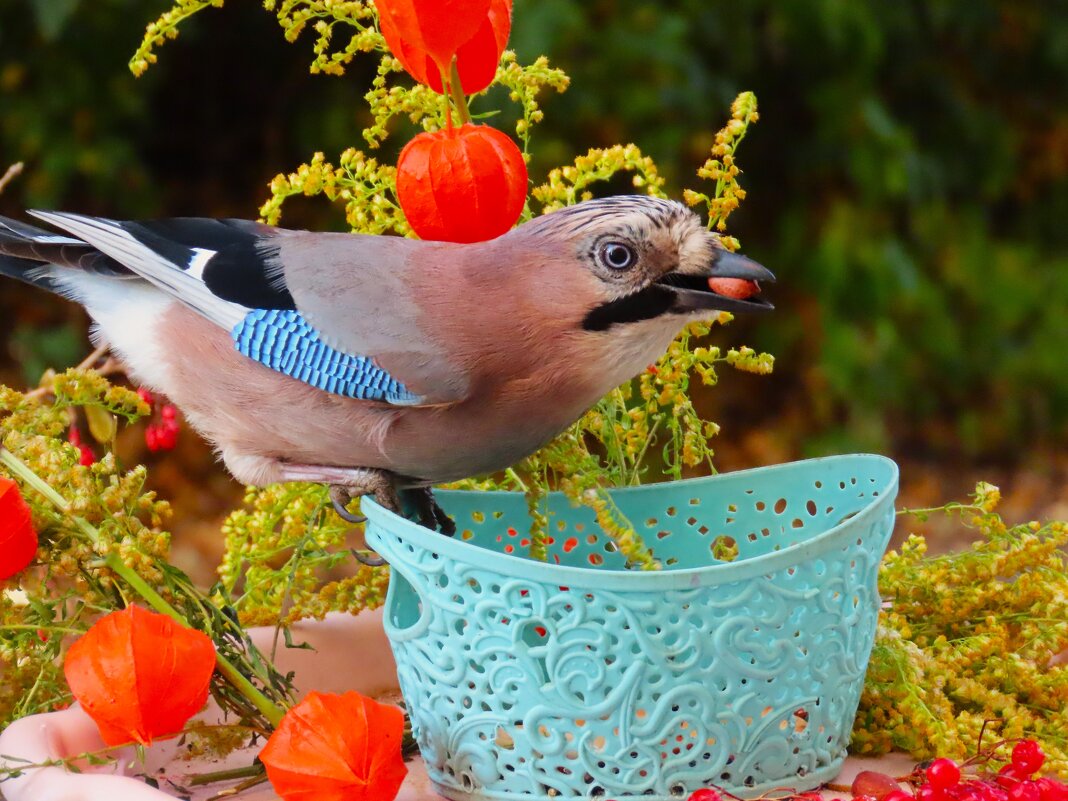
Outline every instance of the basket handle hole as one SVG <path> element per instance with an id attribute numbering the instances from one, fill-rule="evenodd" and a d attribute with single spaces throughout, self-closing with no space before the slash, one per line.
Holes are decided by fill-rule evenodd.
<path id="1" fill-rule="evenodd" d="M 417 592 L 410 582 L 398 570 L 394 570 L 391 576 L 391 601 L 389 610 L 390 620 L 394 628 L 398 631 L 402 631 L 415 625 L 420 619 L 422 615 L 422 602 Z"/>

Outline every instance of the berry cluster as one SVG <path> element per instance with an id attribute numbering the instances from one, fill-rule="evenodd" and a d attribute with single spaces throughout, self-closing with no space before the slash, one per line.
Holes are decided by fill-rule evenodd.
<path id="1" fill-rule="evenodd" d="M 960 765 L 951 759 L 937 758 L 902 780 L 915 787 L 914 791 L 907 790 L 894 777 L 875 771 L 863 771 L 857 775 L 849 789 L 854 801 L 1068 801 L 1068 784 L 1050 776 L 1036 777 L 1045 760 L 1045 754 L 1037 741 L 1026 739 L 1015 742 L 1010 761 L 996 773 L 976 773 L 964 778 Z M 687 801 L 723 801 L 734 796 L 712 788 L 701 788 L 692 793 Z M 775 801 L 820 801 L 822 795 L 817 791 L 775 797 Z M 968 760 L 965 765 L 988 760 L 993 751 Z"/>
<path id="2" fill-rule="evenodd" d="M 146 444 L 150 451 L 171 450 L 176 446 L 179 428 L 176 406 L 164 403 L 158 406 L 158 420 L 149 423 L 145 430 L 145 438 Z M 152 408 L 156 408 L 156 403 L 152 394 L 146 389 L 141 386 L 137 391 L 142 400 Z"/>
<path id="3" fill-rule="evenodd" d="M 939 758 L 930 762 L 924 770 L 916 772 L 909 780 L 916 785 L 914 793 L 902 789 L 892 777 L 877 772 L 867 771 L 858 774 L 851 787 L 854 801 L 1068 801 L 1068 785 L 1051 777 L 1035 777 L 1046 757 L 1037 741 L 1026 739 L 1017 742 L 1013 748 L 1010 762 L 995 773 L 978 773 L 964 778 L 960 765 L 948 758 Z"/>

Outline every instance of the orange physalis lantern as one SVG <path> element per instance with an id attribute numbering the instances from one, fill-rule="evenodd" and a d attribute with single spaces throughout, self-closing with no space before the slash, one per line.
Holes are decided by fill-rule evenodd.
<path id="1" fill-rule="evenodd" d="M 352 691 L 340 695 L 313 692 L 287 713 L 258 756 L 274 789 L 286 801 L 302 801 L 313 798 L 317 801 L 393 801 L 407 772 L 401 750 L 405 714 L 398 708 L 380 703 Z"/>
<path id="2" fill-rule="evenodd" d="M 410 54 L 421 53 L 432 60 L 439 71 L 448 71 L 453 58 L 462 46 L 471 40 L 485 23 L 491 4 L 490 0 L 376 0 L 375 4 L 378 11 L 380 28 L 392 52 L 404 61 L 399 54 L 402 47 L 407 47 Z"/>
<path id="3" fill-rule="evenodd" d="M 20 493 L 17 484 L 9 478 L 0 477 L 0 580 L 5 580 L 17 574 L 27 567 L 34 558 L 38 545 L 38 539 L 32 524 L 31 510 Z"/>
<path id="4" fill-rule="evenodd" d="M 509 37 L 511 24 L 512 0 L 491 0 L 488 11 L 480 26 L 471 38 L 458 47 L 456 54 L 457 67 L 463 93 L 470 94 L 481 91 L 490 85 Z M 408 73 L 420 82 L 440 93 L 444 91 L 439 67 L 428 53 L 403 37 L 387 15 L 380 14 L 381 31 L 390 49 Z"/>
<path id="5" fill-rule="evenodd" d="M 117 745 L 133 741 L 147 745 L 155 738 L 176 733 L 205 705 L 216 658 L 215 649 L 211 639 L 203 633 L 181 625 L 165 615 L 131 606 L 101 618 L 70 648 L 64 663 L 65 676 L 74 696 L 97 725 L 106 745 Z"/>
<path id="6" fill-rule="evenodd" d="M 467 243 L 492 239 L 508 231 L 516 222 L 523 210 L 527 192 L 527 172 L 522 153 L 509 136 L 489 126 L 469 124 L 450 130 L 419 134 L 406 145 L 399 157 L 396 176 L 398 199 L 408 221 L 421 239 Z"/>

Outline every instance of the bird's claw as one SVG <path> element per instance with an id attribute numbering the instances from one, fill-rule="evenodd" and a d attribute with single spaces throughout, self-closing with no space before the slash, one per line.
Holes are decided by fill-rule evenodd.
<path id="1" fill-rule="evenodd" d="M 357 487 L 340 484 L 330 485 L 329 496 L 334 509 L 343 520 L 353 524 L 365 523 L 367 518 L 348 512 L 347 505 L 355 498 L 372 493 L 380 505 L 396 513 L 400 513 L 400 499 L 391 480 L 387 478 L 382 481 L 367 481 Z M 402 491 L 406 505 L 421 525 L 432 530 L 436 530 L 447 536 L 455 536 L 456 524 L 437 503 L 429 487 L 416 487 Z M 354 550 L 352 555 L 363 564 L 374 567 L 387 563 L 381 557 Z"/>
<path id="2" fill-rule="evenodd" d="M 363 516 L 354 514 L 348 511 L 347 506 L 353 499 L 352 493 L 346 487 L 334 485 L 329 488 L 329 496 L 333 507 L 338 516 L 350 524 L 358 524 L 366 522 L 367 518 Z"/>
<path id="3" fill-rule="evenodd" d="M 410 503 L 418 520 L 419 524 L 431 530 L 438 530 L 446 536 L 454 536 L 456 529 L 456 524 L 444 511 L 436 501 L 430 488 L 414 488 L 405 491 L 406 498 Z"/>
<path id="4" fill-rule="evenodd" d="M 454 520 L 448 516 L 440 506 L 433 500 L 433 514 L 440 530 L 446 536 L 453 537 L 456 532 L 456 524 Z"/>
<path id="5" fill-rule="evenodd" d="M 388 563 L 382 556 L 375 555 L 370 552 L 360 551 L 356 549 L 350 549 L 350 552 L 357 561 L 367 566 L 374 567 L 379 567 Z"/>
<path id="6" fill-rule="evenodd" d="M 338 485 L 332 485 L 329 490 L 329 496 L 335 512 L 344 520 L 352 524 L 366 523 L 367 518 L 363 516 L 354 514 L 348 511 L 347 506 L 355 497 L 362 497 L 366 493 L 354 493 L 350 487 Z M 349 549 L 354 558 L 362 564 L 371 567 L 379 567 L 387 564 L 386 559 L 369 551 L 362 551 L 355 549 Z M 389 493 L 383 493 L 386 505 L 390 502 Z"/>

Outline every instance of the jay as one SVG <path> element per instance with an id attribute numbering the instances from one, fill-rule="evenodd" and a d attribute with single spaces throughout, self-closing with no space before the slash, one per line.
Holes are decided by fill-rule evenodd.
<path id="1" fill-rule="evenodd" d="M 693 212 L 676 202 L 640 195 L 590 200 L 532 220 L 493 240 L 466 245 L 380 236 L 293 231 L 235 219 L 180 218 L 134 222 L 55 212 L 30 212 L 63 234 L 0 217 L 0 272 L 80 302 L 95 322 L 94 337 L 107 342 L 137 381 L 168 396 L 213 445 L 233 477 L 251 486 L 290 481 L 327 483 L 338 511 L 358 495 L 371 494 L 383 505 L 397 511 L 401 492 L 429 527 L 454 528 L 430 496 L 429 486 L 503 469 L 533 452 L 564 430 L 607 392 L 631 378 L 660 356 L 685 324 L 727 311 L 769 310 L 772 306 L 759 296 L 732 299 L 711 290 L 710 277 L 774 281 L 767 268 L 724 249 Z"/>

